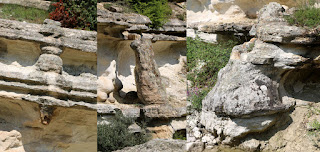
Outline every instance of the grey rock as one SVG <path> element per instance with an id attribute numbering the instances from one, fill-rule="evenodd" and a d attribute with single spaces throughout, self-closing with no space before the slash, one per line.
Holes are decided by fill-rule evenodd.
<path id="1" fill-rule="evenodd" d="M 47 72 L 48 71 L 52 71 L 57 73 L 61 73 L 62 71 L 62 67 L 63 63 L 62 59 L 58 56 L 50 54 L 41 54 L 39 58 L 36 64 L 36 65 L 39 69 L 39 70 Z"/>
<path id="2" fill-rule="evenodd" d="M 190 142 L 186 143 L 186 148 L 187 152 L 202 152 L 204 150 L 205 146 L 203 142 Z"/>
<path id="3" fill-rule="evenodd" d="M 140 40 L 136 40 L 131 43 L 130 47 L 134 50 L 136 59 L 136 64 L 134 72 L 135 72 L 135 78 L 137 89 L 138 96 L 141 101 L 145 104 L 162 104 L 166 102 L 166 92 L 164 87 L 161 81 L 161 76 L 156 63 L 154 59 L 154 54 L 153 49 L 151 44 L 151 40 L 148 40 L 143 38 Z"/>
<path id="4" fill-rule="evenodd" d="M 176 108 L 169 105 L 149 105 L 142 108 L 143 112 L 146 117 L 155 118 L 177 118 L 182 117 L 187 115 L 186 108 L 187 107 L 184 107 Z"/>
<path id="5" fill-rule="evenodd" d="M 164 139 L 156 139 L 149 141 L 146 143 L 132 147 L 128 147 L 121 150 L 117 150 L 116 152 L 128 152 L 126 151 L 135 152 L 186 152 L 185 144 L 186 142 L 182 140 Z"/>
<path id="6" fill-rule="evenodd" d="M 247 63 L 243 63 L 236 61 L 231 61 L 228 65 L 221 70 L 218 75 L 218 82 L 212 90 L 208 94 L 203 101 L 203 107 L 204 111 L 214 111 L 217 115 L 237 117 L 253 116 L 271 114 L 278 112 L 283 111 L 287 109 L 293 105 L 286 105 L 282 104 L 277 89 L 279 85 L 267 76 L 259 69 L 254 65 Z"/>
<path id="7" fill-rule="evenodd" d="M 317 28 L 309 29 L 303 27 L 291 26 L 286 22 L 286 21 L 283 14 L 285 10 L 284 9 L 280 4 L 273 2 L 264 7 L 259 11 L 259 15 L 258 19 L 259 23 L 256 26 L 256 36 L 261 40 L 265 42 L 289 43 L 298 44 L 316 44 L 320 43 L 319 40 L 319 35 L 316 29 Z"/>
<path id="8" fill-rule="evenodd" d="M 62 49 L 58 48 L 59 47 L 49 46 L 44 46 L 46 47 L 42 47 L 41 50 L 43 54 L 48 54 L 59 55 L 63 52 Z"/>
<path id="9" fill-rule="evenodd" d="M 96 40 L 97 32 L 91 31 L 86 31 L 64 28 L 62 28 L 54 24 L 45 24 L 43 25 L 16 21 L 10 20 L 0 19 L 0 36 L 9 39 L 16 40 L 20 40 L 33 41 L 38 43 L 42 43 L 53 46 L 57 46 L 70 48 L 75 49 L 86 52 L 96 52 L 97 48 L 97 44 Z M 48 29 L 45 28 L 48 27 Z"/>
<path id="10" fill-rule="evenodd" d="M 128 127 L 129 132 L 134 133 L 141 133 L 142 131 L 141 127 L 139 126 L 135 123 L 131 125 Z"/>

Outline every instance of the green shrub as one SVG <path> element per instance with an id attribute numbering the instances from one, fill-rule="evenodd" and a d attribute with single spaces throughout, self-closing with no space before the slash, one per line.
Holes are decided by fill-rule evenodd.
<path id="1" fill-rule="evenodd" d="M 316 8 L 312 6 L 317 2 L 314 0 L 310 0 L 308 1 L 303 2 L 305 3 L 300 3 L 300 5 L 296 11 L 291 15 L 289 16 L 285 16 L 285 18 L 290 25 L 305 26 L 311 27 L 315 27 L 319 25 L 320 23 L 320 8 Z"/>
<path id="2" fill-rule="evenodd" d="M 135 121 L 131 118 L 128 118 L 123 116 L 121 112 L 117 112 L 114 118 L 110 120 L 110 124 L 98 124 L 98 151 L 108 152 L 124 148 L 125 147 L 133 146 L 147 142 L 149 139 L 149 135 L 146 133 L 140 133 L 136 134 L 132 133 L 129 132 L 128 127 Z"/>
<path id="3" fill-rule="evenodd" d="M 153 28 L 158 28 L 164 25 L 168 20 L 172 12 L 167 0 L 126 0 L 130 7 L 138 13 L 146 16 L 149 17 L 152 22 L 153 23 L 149 26 Z"/>
<path id="4" fill-rule="evenodd" d="M 48 16 L 49 12 L 47 11 L 35 8 L 27 7 L 11 4 L 3 4 L 5 5 L 1 5 L 0 7 L 2 11 L 0 11 L 0 18 L 8 19 L 13 20 L 24 21 L 32 23 L 35 23 L 42 24 L 45 19 L 49 17 Z"/>
<path id="5" fill-rule="evenodd" d="M 187 38 L 187 70 L 188 72 L 187 79 L 191 81 L 191 85 L 188 92 L 188 99 L 192 104 L 192 108 L 196 110 L 201 110 L 202 105 L 202 101 L 207 94 L 212 88 L 215 84 L 217 80 L 217 76 L 220 69 L 224 67 L 227 63 L 229 59 L 232 48 L 238 43 L 230 39 L 228 42 L 216 44 L 207 43 L 202 41 L 198 38 L 194 39 L 190 38 Z M 203 67 L 199 68 L 199 66 L 201 63 Z"/>
<path id="6" fill-rule="evenodd" d="M 112 5 L 113 4 L 107 3 L 105 5 L 104 3 L 104 8 L 109 9 Z"/>
<path id="7" fill-rule="evenodd" d="M 176 131 L 173 135 L 173 139 L 187 140 L 186 137 L 186 130 L 180 130 Z"/>

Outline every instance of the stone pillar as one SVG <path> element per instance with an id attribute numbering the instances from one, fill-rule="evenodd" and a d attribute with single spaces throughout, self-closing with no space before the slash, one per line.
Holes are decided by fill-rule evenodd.
<path id="1" fill-rule="evenodd" d="M 60 74 L 62 73 L 62 70 L 63 62 L 59 55 L 62 53 L 62 49 L 56 46 L 51 46 L 44 44 L 43 44 L 40 49 L 41 49 L 41 54 L 36 64 L 39 70 L 43 71 L 48 72 L 48 71 L 53 72 Z M 58 39 L 62 34 L 61 27 L 61 23 L 52 20 L 46 19 L 44 22 L 40 31 L 40 33 L 50 39 Z"/>
<path id="2" fill-rule="evenodd" d="M 158 67 L 154 59 L 154 54 L 151 41 L 150 39 L 146 39 L 142 38 L 133 41 L 130 46 L 134 51 L 135 52 L 136 64 L 134 72 L 135 74 L 135 79 L 137 90 L 138 98 L 140 99 L 142 103 L 147 104 L 162 104 L 166 103 L 166 92 L 161 80 L 160 71 L 159 73 Z"/>
<path id="3" fill-rule="evenodd" d="M 61 74 L 62 72 L 62 67 L 63 63 L 62 59 L 58 56 L 62 51 L 62 50 L 56 47 L 50 46 L 46 46 L 41 48 L 42 53 L 39 58 L 37 62 L 36 61 L 36 66 L 37 66 L 39 70 L 47 72 L 49 71 L 54 72 Z"/>

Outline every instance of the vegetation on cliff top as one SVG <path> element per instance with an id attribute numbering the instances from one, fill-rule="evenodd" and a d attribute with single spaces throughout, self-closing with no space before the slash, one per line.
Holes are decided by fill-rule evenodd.
<path id="1" fill-rule="evenodd" d="M 57 2 L 52 4 L 49 10 L 51 12 L 49 15 L 50 19 L 52 19 L 61 22 L 61 23 L 63 27 L 90 30 L 96 30 L 97 28 L 97 0 L 76 1 L 64 0 L 55 0 L 59 2 Z"/>
<path id="2" fill-rule="evenodd" d="M 213 87 L 217 81 L 217 77 L 219 70 L 225 66 L 229 60 L 230 54 L 233 47 L 237 44 L 234 40 L 230 40 L 224 43 L 215 44 L 207 43 L 202 41 L 198 38 L 194 39 L 190 38 L 187 38 L 187 62 L 188 72 L 187 79 L 191 82 L 191 86 L 188 87 L 188 99 L 192 104 L 192 108 L 197 110 L 201 110 L 202 104 L 202 100 Z"/>
<path id="3" fill-rule="evenodd" d="M 149 26 L 152 28 L 157 28 L 161 27 L 167 22 L 170 17 L 172 13 L 172 11 L 169 5 L 168 4 L 168 0 L 117 0 L 119 1 L 114 1 L 114 3 L 120 6 L 123 6 L 125 12 L 134 12 L 147 16 L 152 22 L 153 23 Z M 107 9 L 111 6 L 110 4 L 106 4 L 103 6 Z M 113 3 L 113 0 L 109 0 L 112 1 Z"/>
<path id="4" fill-rule="evenodd" d="M 20 21 L 24 21 L 32 23 L 42 24 L 44 20 L 48 17 L 49 12 L 47 11 L 35 8 L 26 7 L 18 5 L 12 4 L 0 4 L 0 18 L 14 20 Z"/>
<path id="5" fill-rule="evenodd" d="M 315 5 L 317 1 L 315 0 L 307 0 L 300 3 L 297 10 L 291 15 L 289 16 L 285 16 L 285 18 L 288 22 L 290 25 L 303 26 L 312 27 L 310 28 L 316 27 L 320 25 L 320 8 L 315 7 L 314 5 Z"/>

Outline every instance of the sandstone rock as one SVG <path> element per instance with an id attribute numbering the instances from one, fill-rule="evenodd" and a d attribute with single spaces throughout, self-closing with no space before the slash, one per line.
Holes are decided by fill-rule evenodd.
<path id="1" fill-rule="evenodd" d="M 0 3 L 9 4 L 13 4 L 20 5 L 28 7 L 32 7 L 41 9 L 46 10 L 48 10 L 51 3 L 50 1 L 40 0 L 26 0 L 22 1 L 18 0 L 0 0 Z"/>
<path id="2" fill-rule="evenodd" d="M 185 152 L 185 141 L 180 140 L 176 140 L 168 139 L 167 140 L 161 139 L 155 139 L 143 144 L 132 147 L 125 148 L 121 150 L 115 151 L 118 152 L 123 152 L 127 151 L 136 152 L 161 152 Z"/>
<path id="3" fill-rule="evenodd" d="M 164 87 L 161 81 L 160 74 L 158 67 L 154 59 L 154 53 L 152 48 L 151 41 L 143 38 L 140 40 L 136 40 L 131 43 L 131 48 L 135 51 L 136 61 L 135 74 L 135 78 L 137 89 L 138 96 L 141 101 L 145 104 L 161 104 L 166 103 L 166 92 Z"/>
<path id="4" fill-rule="evenodd" d="M 113 97 L 113 93 L 110 97 L 110 94 L 111 92 L 118 93 L 122 88 L 123 87 L 121 81 L 117 78 L 116 69 L 116 62 L 114 59 L 110 64 L 110 65 L 105 71 L 103 75 L 98 78 L 98 92 L 97 90 L 98 96 L 98 100 L 99 102 L 103 102 L 110 98 L 110 100 L 115 100 Z"/>
<path id="5" fill-rule="evenodd" d="M 187 124 L 186 120 L 173 120 L 170 124 L 170 125 L 173 129 L 175 131 L 186 129 Z"/>
<path id="6" fill-rule="evenodd" d="M 22 142 L 22 138 L 21 133 L 15 130 L 13 130 L 9 132 L 5 131 L 0 131 L 0 151 L 7 152 L 25 152 Z"/>
<path id="7" fill-rule="evenodd" d="M 43 54 L 48 54 L 59 55 L 64 51 L 62 49 L 52 46 L 45 46 L 41 48 L 41 50 Z"/>
<path id="8" fill-rule="evenodd" d="M 39 70 L 47 72 L 48 71 L 52 71 L 57 73 L 61 73 L 62 71 L 62 67 L 63 63 L 62 59 L 58 56 L 50 54 L 41 54 L 39 58 L 36 64 L 36 65 L 39 69 Z"/>
<path id="9" fill-rule="evenodd" d="M 23 40 L 35 42 L 39 43 L 43 43 L 54 46 L 59 46 L 76 49 L 80 50 L 84 52 L 96 52 L 97 48 L 96 38 L 97 32 L 91 31 L 85 31 L 66 28 L 62 28 L 57 25 L 60 24 L 55 22 L 51 24 L 51 21 L 48 21 L 48 24 L 44 24 L 44 25 L 29 23 L 10 20 L 0 19 L 0 36 L 12 40 Z"/>
<path id="10" fill-rule="evenodd" d="M 39 33 L 43 34 L 45 36 L 51 36 L 55 38 L 58 38 L 62 36 L 63 34 L 63 32 L 60 26 L 61 26 L 61 23 L 53 20 L 47 19 L 46 18 L 43 25 L 42 25 Z"/>

